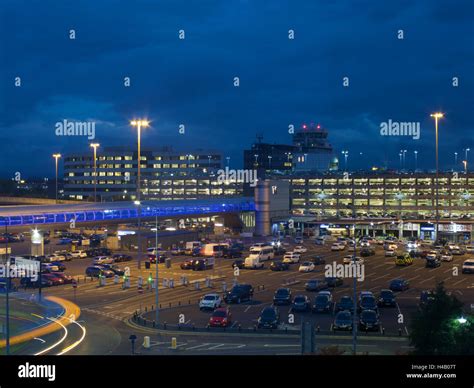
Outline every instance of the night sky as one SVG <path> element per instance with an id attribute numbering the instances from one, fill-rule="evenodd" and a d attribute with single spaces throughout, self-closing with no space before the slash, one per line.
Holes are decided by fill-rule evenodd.
<path id="1" fill-rule="evenodd" d="M 470 161 L 474 162 L 474 4 L 473 0 L 320 1 L 206 0 L 134 1 L 15 1 L 2 0 L 0 11 L 0 176 L 12 177 L 17 170 L 25 176 L 52 176 L 54 172 L 53 152 L 90 151 L 87 137 L 59 137 L 55 135 L 55 123 L 64 119 L 96 122 L 96 140 L 103 146 L 128 144 L 135 148 L 136 131 L 127 124 L 133 117 L 149 117 L 153 126 L 144 131 L 142 139 L 145 147 L 172 145 L 177 149 L 208 148 L 221 149 L 233 167 L 242 167 L 242 150 L 249 147 L 259 132 L 267 142 L 289 143 L 288 125 L 315 122 L 328 129 L 331 142 L 340 156 L 341 150 L 349 150 L 349 169 L 388 164 L 391 168 L 399 168 L 399 149 L 407 149 L 407 167 L 414 168 L 413 150 L 419 150 L 419 167 L 434 169 L 434 122 L 428 115 L 434 111 L 442 111 L 447 115 L 440 123 L 440 166 L 453 169 L 455 150 L 464 158 L 463 148 L 472 147 Z M 421 123 L 421 138 L 380 136 L 380 123 L 389 120 Z M 131 77 L 131 87 L 124 87 L 124 77 Z M 179 124 L 185 124 L 185 135 L 178 134 Z M 178 30 L 185 30 L 185 40 L 179 40 Z M 459 77 L 459 87 L 452 87 L 453 77 Z M 287 39 L 290 28 L 295 31 L 294 40 Z M 75 40 L 68 39 L 71 28 L 75 30 Z M 21 77 L 21 87 L 15 87 L 15 77 Z M 240 87 L 234 87 L 234 77 L 240 77 Z M 343 87 L 343 77 L 349 77 L 349 87 Z M 403 30 L 404 39 L 397 39 L 398 30 Z"/>

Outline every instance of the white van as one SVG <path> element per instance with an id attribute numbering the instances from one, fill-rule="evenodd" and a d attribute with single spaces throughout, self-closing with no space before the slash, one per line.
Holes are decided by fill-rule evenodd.
<path id="1" fill-rule="evenodd" d="M 201 248 L 202 245 L 201 242 L 197 241 L 188 241 L 190 242 L 186 242 L 185 249 L 185 254 L 187 255 L 191 255 L 196 248 Z"/>
<path id="2" fill-rule="evenodd" d="M 274 248 L 271 246 L 263 246 L 261 247 L 254 247 L 250 249 L 249 257 L 253 256 L 256 257 L 258 256 L 260 261 L 265 261 L 270 260 L 274 258 Z"/>
<path id="3" fill-rule="evenodd" d="M 225 243 L 209 243 L 211 244 L 206 244 L 202 246 L 200 253 L 203 256 L 209 256 L 218 257 L 222 256 L 224 248 L 229 248 L 229 244 Z"/>
<path id="4" fill-rule="evenodd" d="M 244 262 L 244 268 L 249 269 L 257 269 L 265 267 L 263 261 L 261 261 L 258 255 L 251 255 L 247 257 Z"/>

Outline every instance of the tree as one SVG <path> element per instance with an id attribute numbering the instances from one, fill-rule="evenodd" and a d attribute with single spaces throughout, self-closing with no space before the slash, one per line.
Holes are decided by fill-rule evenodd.
<path id="1" fill-rule="evenodd" d="M 474 323 L 472 317 L 466 318 L 466 322 L 462 324 L 457 319 L 463 316 L 462 308 L 463 304 L 455 295 L 451 295 L 446 292 L 443 282 L 439 282 L 433 294 L 433 299 L 419 308 L 419 310 L 414 314 L 410 330 L 410 343 L 415 349 L 413 353 L 423 355 L 442 355 L 473 354 L 474 350 Z"/>

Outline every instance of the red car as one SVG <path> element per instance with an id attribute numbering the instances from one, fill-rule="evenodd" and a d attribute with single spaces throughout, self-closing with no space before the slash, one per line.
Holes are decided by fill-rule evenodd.
<path id="1" fill-rule="evenodd" d="M 62 279 L 64 284 L 71 284 L 73 281 L 74 280 L 72 276 L 67 275 L 62 272 L 55 272 L 50 274 L 53 275 L 60 279 Z"/>
<path id="2" fill-rule="evenodd" d="M 217 308 L 212 314 L 209 321 L 209 326 L 214 327 L 228 327 L 231 323 L 231 315 L 230 310 L 227 306 L 223 308 Z"/>
<path id="3" fill-rule="evenodd" d="M 64 280 L 54 274 L 50 273 L 44 273 L 46 274 L 42 274 L 42 278 L 47 280 L 51 282 L 53 286 L 56 286 L 64 284 Z"/>

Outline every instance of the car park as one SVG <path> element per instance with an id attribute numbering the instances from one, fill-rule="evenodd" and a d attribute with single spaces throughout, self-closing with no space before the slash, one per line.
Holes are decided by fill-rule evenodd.
<path id="1" fill-rule="evenodd" d="M 359 328 L 360 330 L 369 331 L 379 331 L 380 329 L 380 321 L 377 312 L 373 310 L 365 310 L 361 312 L 359 320 Z"/>
<path id="2" fill-rule="evenodd" d="M 326 291 L 320 291 L 316 297 L 314 303 L 312 307 L 312 311 L 315 313 L 324 313 L 329 312 L 331 311 L 333 302 L 332 301 L 332 296 L 330 292 Z"/>
<path id="3" fill-rule="evenodd" d="M 291 304 L 292 300 L 292 296 L 291 291 L 289 288 L 280 288 L 275 291 L 273 298 L 273 304 L 276 305 L 287 305 Z"/>
<path id="4" fill-rule="evenodd" d="M 469 259 L 465 261 L 464 262 L 462 266 L 462 273 L 465 274 L 469 274 L 474 273 L 474 259 Z"/>
<path id="5" fill-rule="evenodd" d="M 298 271 L 301 272 L 305 273 L 314 271 L 315 269 L 315 265 L 311 262 L 307 261 L 309 262 L 304 262 L 300 264 Z"/>
<path id="6" fill-rule="evenodd" d="M 212 294 L 207 294 L 202 297 L 199 302 L 199 308 L 200 310 L 211 309 L 213 310 L 222 306 L 222 299 L 220 295 L 216 293 L 210 293 Z"/>
<path id="7" fill-rule="evenodd" d="M 270 265 L 270 270 L 275 271 L 285 271 L 289 269 L 289 264 L 282 261 L 273 261 Z"/>
<path id="8" fill-rule="evenodd" d="M 396 299 L 395 295 L 392 290 L 384 289 L 382 289 L 379 296 L 378 301 L 378 306 L 380 307 L 391 306 L 389 307 L 396 306 Z"/>
<path id="9" fill-rule="evenodd" d="M 233 288 L 224 295 L 224 300 L 227 304 L 234 303 L 240 304 L 242 302 L 251 300 L 253 295 L 253 286 L 246 284 L 241 284 L 231 287 Z"/>
<path id="10" fill-rule="evenodd" d="M 227 307 L 219 307 L 221 308 L 216 308 L 213 312 L 209 320 L 209 326 L 212 327 L 227 327 L 231 325 L 232 321 L 232 315 L 229 308 Z"/>
<path id="11" fill-rule="evenodd" d="M 403 279 L 395 279 L 390 282 L 389 289 L 393 291 L 404 291 L 408 289 L 409 287 L 409 283 L 407 280 Z"/>
<path id="12" fill-rule="evenodd" d="M 263 309 L 257 321 L 257 327 L 263 329 L 277 329 L 280 323 L 280 317 L 279 310 L 274 306 L 268 306 Z"/>
<path id="13" fill-rule="evenodd" d="M 351 297 L 346 295 L 347 296 L 342 296 L 339 301 L 336 305 L 336 311 L 344 311 L 344 310 L 352 312 L 354 311 L 354 303 Z"/>
<path id="14" fill-rule="evenodd" d="M 291 311 L 294 312 L 303 312 L 310 311 L 311 307 L 311 302 L 309 298 L 305 295 L 296 295 L 293 300 L 292 306 L 291 307 Z"/>
<path id="15" fill-rule="evenodd" d="M 328 288 L 328 285 L 326 281 L 324 280 L 313 279 L 308 281 L 307 281 L 305 285 L 305 290 L 308 291 L 319 291 L 324 290 Z"/>
<path id="16" fill-rule="evenodd" d="M 351 312 L 346 310 L 342 310 L 344 311 L 338 311 L 335 317 L 332 327 L 333 330 L 337 330 L 352 331 L 353 327 L 353 318 Z"/>

